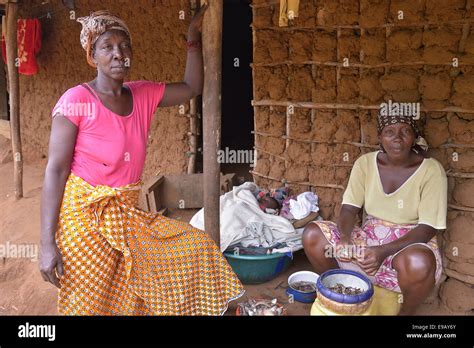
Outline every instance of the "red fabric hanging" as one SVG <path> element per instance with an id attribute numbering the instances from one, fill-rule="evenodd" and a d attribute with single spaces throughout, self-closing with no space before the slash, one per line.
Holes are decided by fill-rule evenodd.
<path id="1" fill-rule="evenodd" d="M 36 61 L 36 57 L 41 48 L 41 25 L 39 19 L 18 19 L 17 26 L 18 53 L 19 63 L 19 73 L 25 75 L 33 75 L 37 73 L 39 69 L 38 65 Z M 3 32 L 2 37 L 2 53 L 5 64 L 6 64 L 6 40 Z"/>

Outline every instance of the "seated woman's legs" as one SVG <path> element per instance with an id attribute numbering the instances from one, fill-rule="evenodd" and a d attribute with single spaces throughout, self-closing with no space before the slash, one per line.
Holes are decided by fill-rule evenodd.
<path id="1" fill-rule="evenodd" d="M 337 261 L 333 258 L 327 256 L 327 251 L 332 249 L 332 247 L 328 241 L 319 227 L 314 223 L 310 223 L 305 229 L 303 233 L 302 240 L 305 253 L 318 274 L 321 274 L 326 271 L 332 269 L 339 268 Z"/>
<path id="2" fill-rule="evenodd" d="M 436 259 L 432 251 L 426 247 L 418 245 L 414 245 L 407 248 L 394 257 L 392 263 L 392 267 L 397 271 L 399 286 L 402 292 L 403 298 L 402 306 L 399 315 L 412 315 L 416 309 L 428 296 L 433 289 L 435 285 Z"/>

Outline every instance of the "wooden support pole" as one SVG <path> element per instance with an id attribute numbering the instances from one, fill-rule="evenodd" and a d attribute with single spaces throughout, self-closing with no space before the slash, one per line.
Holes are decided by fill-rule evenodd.
<path id="1" fill-rule="evenodd" d="M 474 208 L 470 207 L 469 207 L 460 206 L 452 204 L 448 204 L 448 208 L 450 208 L 456 210 L 465 211 L 474 212 Z"/>
<path id="2" fill-rule="evenodd" d="M 358 68 L 375 69 L 384 68 L 399 67 L 422 66 L 452 66 L 452 62 L 447 62 L 443 63 L 437 62 L 438 63 L 433 63 L 425 61 L 415 61 L 411 62 L 390 62 L 375 64 L 349 63 L 352 68 Z M 276 61 L 268 63 L 251 63 L 252 68 L 259 67 L 276 67 L 280 66 L 285 65 L 289 67 L 293 65 L 299 66 L 303 65 L 307 65 L 343 67 L 343 62 L 315 61 L 311 60 L 307 61 L 296 61 L 287 60 L 283 61 Z M 467 62 L 463 62 L 463 66 L 474 66 L 474 64 Z"/>
<path id="3" fill-rule="evenodd" d="M 379 110 L 381 105 L 366 105 L 358 104 L 336 103 L 316 103 L 310 102 L 288 101 L 274 100 L 264 99 L 262 100 L 253 100 L 252 103 L 253 106 L 282 106 L 287 107 L 291 105 L 295 108 L 323 109 L 336 109 L 359 110 Z M 426 112 L 444 112 L 465 113 L 474 114 L 474 109 L 465 109 L 460 107 L 454 106 L 450 106 L 442 108 L 429 108 L 421 106 L 419 111 Z"/>
<path id="4" fill-rule="evenodd" d="M 194 174 L 196 171 L 197 146 L 198 127 L 197 125 L 198 121 L 197 112 L 197 99 L 196 97 L 190 100 L 190 123 L 189 146 L 190 144 L 189 157 L 187 174 Z"/>
<path id="5" fill-rule="evenodd" d="M 196 170 L 197 146 L 198 127 L 197 106 L 197 97 L 195 97 L 190 100 L 190 112 L 189 110 L 190 118 L 190 124 L 189 147 L 190 145 L 189 154 L 189 158 L 188 163 L 187 174 L 194 174 Z M 197 0 L 190 0 L 191 12 L 193 18 L 195 14 L 198 9 L 199 9 Z"/>
<path id="6" fill-rule="evenodd" d="M 474 179 L 474 173 L 467 173 L 455 172 L 451 170 L 453 169 L 449 169 L 446 173 L 446 175 L 450 177 L 467 178 Z"/>
<path id="7" fill-rule="evenodd" d="M 223 9 L 223 0 L 208 0 L 209 6 L 204 19 L 202 32 L 203 44 L 204 74 L 203 105 L 203 126 L 204 170 L 204 208 L 205 230 L 220 247 L 220 166 L 217 156 L 220 148 L 221 136 L 221 79 L 222 73 L 221 69 L 222 59 L 222 31 Z"/>
<path id="8" fill-rule="evenodd" d="M 254 57 L 255 55 L 255 50 L 256 46 L 258 43 L 257 32 L 255 28 L 251 26 L 252 30 L 252 38 L 253 46 L 252 53 Z M 253 91 L 257 91 L 256 80 L 256 75 L 254 66 L 253 66 L 251 62 L 250 66 L 252 70 L 252 85 Z M 254 129 L 254 130 L 258 130 L 257 115 L 258 111 L 256 106 L 252 105 L 254 113 L 253 121 Z M 254 164 L 253 168 L 257 168 L 258 166 L 258 151 L 254 145 Z M 257 13 L 252 5 L 250 5 L 252 9 L 252 18 L 255 19 L 257 15 Z M 256 135 L 254 135 L 253 143 L 256 144 Z"/>
<path id="9" fill-rule="evenodd" d="M 281 179 L 275 178 L 270 176 L 264 175 L 255 171 L 250 171 L 251 174 L 269 180 L 281 182 L 283 184 L 292 184 L 302 186 L 317 187 L 326 188 L 330 188 L 334 189 L 343 190 L 345 189 L 344 186 L 336 184 L 318 184 L 307 182 L 305 182 L 289 181 L 283 178 Z"/>
<path id="10" fill-rule="evenodd" d="M 462 36 L 459 42 L 458 50 L 459 52 L 464 53 L 468 37 L 469 37 L 470 31 L 470 26 L 471 28 L 470 22 L 467 22 L 463 24 L 462 31 Z M 465 8 L 467 14 L 470 14 L 471 6 L 471 0 L 466 0 L 466 4 Z"/>
<path id="11" fill-rule="evenodd" d="M 17 30 L 18 8 L 18 3 L 8 1 L 7 6 L 6 18 L 7 24 L 6 47 L 9 92 L 10 112 L 11 135 L 14 164 L 14 174 L 15 196 L 17 200 L 23 197 L 23 162 L 21 146 L 19 103 L 19 81 L 18 70 L 16 66 L 16 62 L 18 49 L 17 44 Z"/>

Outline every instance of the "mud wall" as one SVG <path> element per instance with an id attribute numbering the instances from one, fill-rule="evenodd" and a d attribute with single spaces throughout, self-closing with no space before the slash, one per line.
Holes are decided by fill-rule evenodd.
<path id="1" fill-rule="evenodd" d="M 85 52 L 80 45 L 79 38 L 81 27 L 79 23 L 71 19 L 69 11 L 57 0 L 53 0 L 50 4 L 40 5 L 41 1 L 27 0 L 20 5 L 20 18 L 31 17 L 40 17 L 43 31 L 42 49 L 37 59 L 40 69 L 38 74 L 33 76 L 20 76 L 21 120 L 22 143 L 25 161 L 30 161 L 47 156 L 49 137 L 51 126 L 51 110 L 59 98 L 69 87 L 94 79 L 96 71 L 87 65 L 85 58 Z M 185 37 L 189 20 L 189 0 L 138 0 L 131 2 L 126 0 L 76 1 L 76 17 L 84 16 L 95 10 L 107 9 L 124 19 L 129 26 L 132 34 L 134 56 L 130 80 L 147 79 L 145 80 L 172 82 L 183 79 L 186 58 Z M 186 134 L 189 128 L 189 120 L 178 113 L 178 107 L 158 109 L 151 127 L 148 152 L 144 175 L 145 179 L 156 172 L 167 173 L 179 173 L 186 170 L 188 145 Z M 180 19 L 180 10 L 185 10 L 185 20 Z"/>
<path id="2" fill-rule="evenodd" d="M 294 19 L 286 29 L 278 27 L 279 1 L 253 0 L 254 58 L 253 68 L 254 78 L 255 142 L 257 157 L 254 179 L 261 186 L 276 187 L 286 183 L 297 193 L 312 189 L 320 198 L 321 215 L 326 219 L 336 219 L 353 162 L 362 154 L 377 149 L 376 110 L 381 102 L 420 102 L 422 107 L 421 126 L 432 149 L 431 154 L 443 164 L 449 175 L 449 202 L 448 229 L 439 236 L 442 243 L 445 271 L 448 278 L 441 288 L 441 300 L 454 312 L 468 312 L 474 310 L 474 242 L 472 228 L 474 221 L 474 45 L 474 13 L 465 0 L 301 0 L 298 18 Z"/>

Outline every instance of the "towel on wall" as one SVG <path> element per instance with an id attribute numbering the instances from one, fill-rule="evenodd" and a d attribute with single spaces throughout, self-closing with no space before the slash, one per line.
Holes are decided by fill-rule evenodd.
<path id="1" fill-rule="evenodd" d="M 284 27 L 288 26 L 288 22 L 289 18 L 291 20 L 299 16 L 299 4 L 300 0 L 280 0 L 280 8 L 279 25 L 280 27 Z"/>
<path id="2" fill-rule="evenodd" d="M 17 26 L 17 39 L 18 51 L 19 73 L 25 75 L 33 75 L 37 73 L 39 69 L 36 61 L 36 57 L 41 49 L 41 25 L 39 19 L 18 19 Z M 5 25 L 6 19 L 5 15 L 2 19 L 2 53 L 5 64 L 6 64 L 6 34 Z"/>

